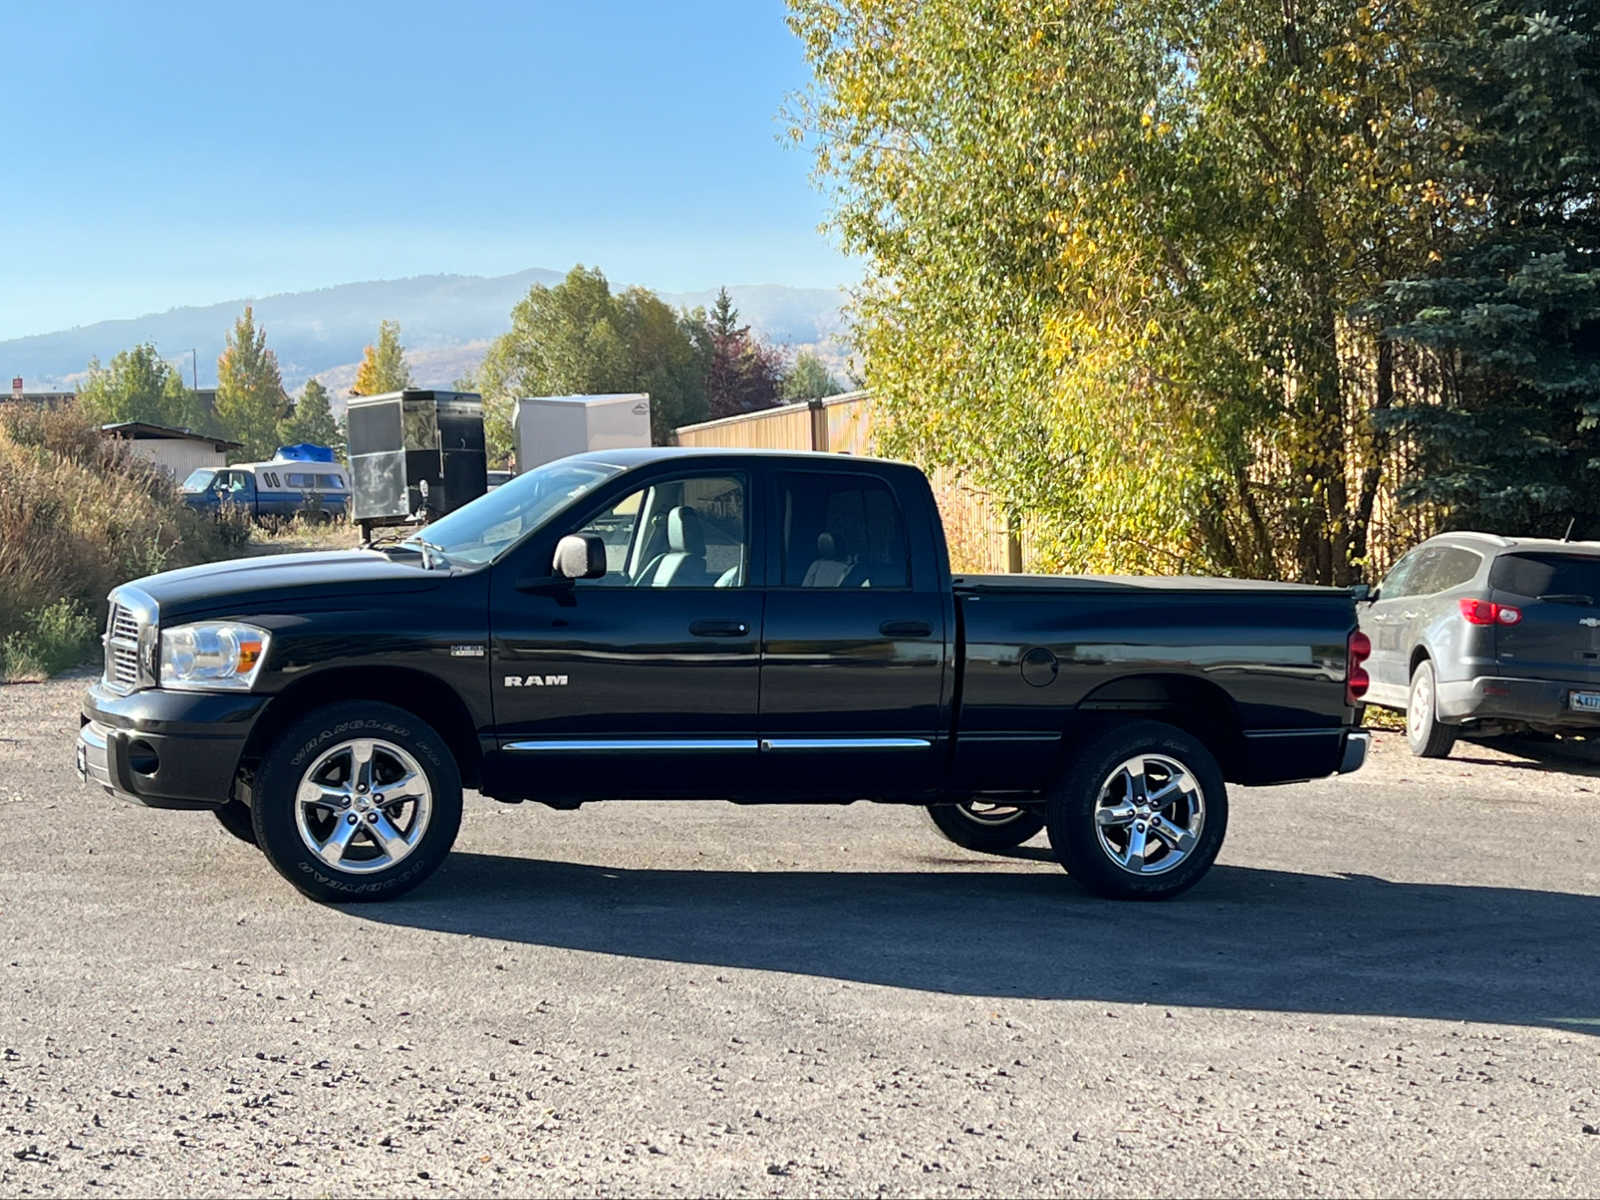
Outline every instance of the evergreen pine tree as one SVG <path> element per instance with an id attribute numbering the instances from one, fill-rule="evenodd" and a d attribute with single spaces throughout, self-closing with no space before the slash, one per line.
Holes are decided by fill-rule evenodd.
<path id="1" fill-rule="evenodd" d="M 291 416 L 281 423 L 278 437 L 281 444 L 308 443 L 332 448 L 342 455 L 344 451 L 343 440 L 339 427 L 332 413 L 328 391 L 318 379 L 308 380 Z"/>
<path id="2" fill-rule="evenodd" d="M 1600 537 L 1600 210 L 1593 199 L 1600 193 L 1600 3 L 1595 0 L 1496 0 L 1476 8 L 1472 33 L 1449 47 L 1437 85 L 1450 102 L 1441 136 L 1460 147 L 1453 178 L 1442 182 L 1462 199 L 1469 218 L 1435 270 L 1388 286 L 1385 311 L 1396 339 L 1431 350 L 1437 394 L 1433 401 L 1396 407 L 1385 419 L 1389 428 L 1414 438 L 1424 457 L 1404 497 L 1445 505 L 1456 527 L 1483 527 L 1510 534 L 1561 534 L 1575 517 L 1579 536 Z"/>

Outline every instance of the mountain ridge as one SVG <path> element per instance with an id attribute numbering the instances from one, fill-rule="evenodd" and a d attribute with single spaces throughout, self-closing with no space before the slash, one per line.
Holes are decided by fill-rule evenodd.
<path id="1" fill-rule="evenodd" d="M 380 319 L 398 320 L 405 344 L 420 366 L 437 363 L 440 371 L 479 361 L 488 342 L 509 328 L 511 308 L 536 284 L 552 285 L 565 277 L 563 272 L 536 267 L 498 276 L 441 273 L 386 280 L 368 280 L 201 305 L 182 305 L 161 312 L 108 320 L 0 341 L 0 374 L 23 377 L 28 391 L 70 387 L 84 373 L 91 356 L 105 362 L 122 349 L 149 340 L 191 379 L 190 348 L 198 359 L 200 387 L 214 385 L 216 359 L 237 316 L 248 303 L 278 357 L 286 387 L 294 392 L 310 377 L 336 373 L 358 361 L 366 344 L 375 339 Z M 778 283 L 727 286 L 743 318 L 755 331 L 780 346 L 817 349 L 833 364 L 843 363 L 843 289 L 789 287 Z M 711 304 L 717 289 L 659 294 L 670 305 L 689 308 Z M 418 384 L 444 386 L 454 378 L 425 378 L 418 373 Z"/>

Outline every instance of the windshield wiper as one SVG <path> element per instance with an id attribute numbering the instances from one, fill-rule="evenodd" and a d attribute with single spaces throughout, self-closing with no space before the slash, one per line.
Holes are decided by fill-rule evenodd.
<path id="1" fill-rule="evenodd" d="M 433 569 L 429 556 L 430 552 L 438 557 L 440 564 L 449 567 L 449 560 L 446 551 L 440 546 L 418 536 L 413 536 L 403 540 L 401 546 L 414 545 L 420 548 L 425 569 Z"/>

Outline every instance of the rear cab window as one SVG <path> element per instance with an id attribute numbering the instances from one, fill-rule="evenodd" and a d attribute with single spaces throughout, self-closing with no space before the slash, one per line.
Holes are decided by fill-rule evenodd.
<path id="1" fill-rule="evenodd" d="M 880 588 L 906 588 L 910 586 L 910 551 L 906 528 L 896 497 L 885 480 L 862 474 L 809 472 L 784 474 L 782 484 L 783 584 L 788 587 L 813 588 L 869 587 Z"/>

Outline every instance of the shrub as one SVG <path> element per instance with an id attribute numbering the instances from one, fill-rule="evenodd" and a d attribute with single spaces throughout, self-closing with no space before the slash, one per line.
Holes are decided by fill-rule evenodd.
<path id="1" fill-rule="evenodd" d="M 243 542 L 234 526 L 186 508 L 174 483 L 163 471 L 129 453 L 127 444 L 103 438 L 89 418 L 69 408 L 55 411 L 10 406 L 0 412 L 0 643 L 24 650 L 41 636 L 39 621 L 55 631 L 69 628 L 57 606 L 64 603 L 98 628 L 104 622 L 106 593 L 124 581 L 176 567 L 232 557 Z"/>
<path id="2" fill-rule="evenodd" d="M 9 634 L 0 645 L 0 681 L 9 682 L 47 677 L 83 662 L 91 655 L 96 644 L 99 626 L 87 611 L 75 601 L 63 599 L 28 614 L 26 628 Z"/>

